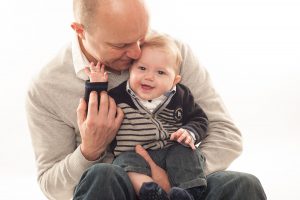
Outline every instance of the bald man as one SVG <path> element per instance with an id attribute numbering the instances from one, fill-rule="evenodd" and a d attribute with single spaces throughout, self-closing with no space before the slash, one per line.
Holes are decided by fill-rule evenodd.
<path id="1" fill-rule="evenodd" d="M 92 61 L 96 63 L 100 61 L 106 65 L 109 72 L 108 89 L 114 88 L 128 78 L 128 69 L 134 60 L 138 58 L 141 54 L 140 46 L 149 30 L 149 16 L 144 0 L 73 0 L 75 22 L 70 25 L 75 33 L 73 40 L 61 49 L 57 55 L 43 68 L 37 77 L 33 80 L 28 92 L 26 103 L 27 116 L 38 170 L 38 181 L 43 192 L 49 199 L 85 199 L 92 200 L 101 199 L 114 200 L 137 199 L 135 192 L 125 171 L 120 167 L 111 164 L 113 157 L 109 150 L 109 146 L 115 136 L 124 116 L 122 110 L 116 106 L 115 101 L 104 92 L 98 95 L 92 91 L 88 105 L 81 97 L 84 93 L 84 83 L 88 78 L 84 72 L 84 68 Z M 183 82 L 192 92 L 196 102 L 202 107 L 209 119 L 208 137 L 201 143 L 200 147 L 205 157 L 205 172 L 207 176 L 207 190 L 203 195 L 203 199 L 267 199 L 259 181 L 255 176 L 244 173 L 224 171 L 234 159 L 238 157 L 242 149 L 241 135 L 229 116 L 220 97 L 213 87 L 206 69 L 200 65 L 188 46 L 178 41 L 183 59 L 180 74 Z M 137 152 L 147 161 L 151 170 L 153 180 L 167 192 L 172 184 L 164 170 L 155 164 L 144 149 L 138 147 Z M 100 109 L 98 110 L 98 98 L 100 98 Z"/>

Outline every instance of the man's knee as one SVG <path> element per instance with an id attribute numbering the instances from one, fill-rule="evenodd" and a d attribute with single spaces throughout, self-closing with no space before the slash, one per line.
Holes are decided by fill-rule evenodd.
<path id="1" fill-rule="evenodd" d="M 245 194 L 247 193 L 252 197 L 249 199 L 257 199 L 261 200 L 263 199 L 267 199 L 266 195 L 259 179 L 255 176 L 251 174 L 239 172 L 237 172 L 235 178 L 234 177 L 235 183 L 236 184 L 234 184 L 238 190 Z M 245 192 L 242 192 L 243 191 Z"/>
<path id="2" fill-rule="evenodd" d="M 217 171 L 219 172 L 215 172 L 209 175 L 208 174 L 208 179 L 215 184 L 215 182 L 217 183 L 221 183 L 221 184 L 230 182 L 236 184 L 236 183 L 243 184 L 255 184 L 260 183 L 260 182 L 257 177 L 251 174 L 246 173 L 242 172 L 230 171 Z"/>
<path id="3" fill-rule="evenodd" d="M 245 175 L 241 177 L 246 180 L 249 184 L 255 184 L 260 183 L 259 179 L 255 176 L 251 174 L 246 173 L 242 173 Z"/>
<path id="4" fill-rule="evenodd" d="M 81 178 L 81 179 L 74 192 L 74 199 L 78 200 L 93 199 L 135 199 L 135 193 L 129 178 L 126 172 L 120 167 L 116 165 L 103 163 L 98 163 L 88 168 Z"/>
<path id="5" fill-rule="evenodd" d="M 242 184 L 248 187 L 257 186 L 261 186 L 261 184 L 258 178 L 255 176 L 251 174 L 241 172 L 237 172 L 239 173 L 236 173 L 235 180 L 238 184 Z"/>
<path id="6" fill-rule="evenodd" d="M 266 196 L 263 188 L 258 178 L 251 174 L 241 172 L 225 171 L 220 171 L 212 174 L 208 176 L 208 187 L 207 196 L 212 198 L 207 199 L 217 199 L 221 198 L 225 199 L 230 197 L 231 199 L 260 200 L 265 200 Z"/>
<path id="7" fill-rule="evenodd" d="M 259 179 L 255 176 L 251 174 L 245 173 L 240 173 L 239 183 L 243 185 L 244 186 L 244 190 L 246 190 L 250 193 L 252 193 L 252 198 L 249 199 L 256 199 L 263 200 L 267 199 L 266 195 Z"/>
<path id="8" fill-rule="evenodd" d="M 252 189 L 254 191 L 258 191 L 262 192 L 264 191 L 260 181 L 257 177 L 251 174 L 246 173 L 242 173 L 242 175 L 240 177 L 240 181 L 238 182 L 243 183 L 244 183 L 245 187 L 246 187 L 251 190 Z"/>

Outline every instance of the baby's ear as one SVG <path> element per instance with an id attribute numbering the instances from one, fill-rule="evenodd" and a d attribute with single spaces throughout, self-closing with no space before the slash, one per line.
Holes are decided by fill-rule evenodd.
<path id="1" fill-rule="evenodd" d="M 180 75 L 176 75 L 174 80 L 173 85 L 174 86 L 180 82 L 181 80 L 181 76 Z"/>

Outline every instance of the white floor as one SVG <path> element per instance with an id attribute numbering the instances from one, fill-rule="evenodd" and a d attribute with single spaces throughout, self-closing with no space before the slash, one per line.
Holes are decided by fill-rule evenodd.
<path id="1" fill-rule="evenodd" d="M 168 33 L 188 42 L 192 47 L 202 63 L 207 67 L 215 84 L 231 114 L 244 136 L 244 152 L 228 169 L 246 172 L 256 175 L 261 181 L 269 200 L 280 200 L 284 199 L 295 200 L 300 199 L 299 185 L 300 175 L 300 163 L 299 158 L 300 150 L 299 121 L 300 107 L 300 25 L 298 20 L 300 16 L 300 3 L 295 0 L 240 0 L 226 1 L 212 0 L 208 1 L 190 0 L 150 0 L 149 3 L 152 14 L 152 26 L 157 29 Z M 6 22 L 2 23 L 0 53 L 1 57 L 0 102 L 0 122 L 1 126 L 0 155 L 0 199 L 6 200 L 21 199 L 46 199 L 41 193 L 36 183 L 34 159 L 27 127 L 24 109 L 24 95 L 30 78 L 64 42 L 72 37 L 72 33 L 69 27 L 69 23 L 72 19 L 70 2 L 56 0 L 44 2 L 33 0 L 27 1 L 8 1 L 0 6 L 0 18 Z"/>

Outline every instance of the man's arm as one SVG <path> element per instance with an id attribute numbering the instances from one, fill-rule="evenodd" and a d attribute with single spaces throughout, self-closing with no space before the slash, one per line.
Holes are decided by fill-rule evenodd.
<path id="1" fill-rule="evenodd" d="M 88 110 L 96 116 L 86 115 L 86 104 L 82 100 L 78 108 L 78 120 L 80 132 L 82 139 L 82 143 L 77 147 L 75 128 L 64 122 L 58 114 L 58 108 L 53 108 L 52 99 L 45 93 L 46 89 L 39 87 L 39 84 L 33 84 L 28 93 L 26 105 L 29 126 L 38 169 L 38 182 L 44 194 L 50 199 L 70 199 L 73 194 L 74 188 L 78 183 L 81 176 L 86 169 L 97 162 L 101 162 L 104 156 L 100 157 L 106 147 L 106 144 L 111 142 L 102 138 L 108 135 L 114 139 L 110 126 L 116 127 L 118 123 L 113 120 L 109 123 L 99 123 L 95 124 L 94 122 L 105 117 L 102 111 L 102 116 L 98 115 L 97 108 L 97 100 L 96 95 L 90 99 L 91 105 Z M 104 94 L 102 96 L 102 108 L 109 104 L 112 105 L 113 101 Z M 111 112 L 111 106 L 106 108 L 106 114 L 111 113 L 110 116 L 115 119 L 117 113 Z M 118 117 L 121 121 L 122 116 L 119 112 Z M 102 134 L 99 130 L 106 131 L 106 134 Z M 100 141 L 98 144 L 96 141 Z"/>
<path id="2" fill-rule="evenodd" d="M 194 97 L 196 103 L 198 103 L 207 115 L 209 121 L 208 136 L 201 142 L 200 147 L 206 159 L 206 166 L 205 170 L 206 174 L 221 170 L 225 170 L 231 163 L 235 159 L 239 156 L 242 150 L 242 141 L 241 134 L 231 119 L 221 98 L 214 88 L 208 73 L 204 67 L 200 65 L 197 58 L 193 54 L 190 48 L 186 45 L 178 43 L 182 53 L 183 61 L 181 68 L 182 84 L 186 85 L 191 91 Z"/>
<path id="3" fill-rule="evenodd" d="M 28 93 L 26 102 L 27 118 L 29 127 L 38 170 L 38 181 L 42 191 L 50 199 L 70 199 L 72 196 L 74 188 L 78 182 L 83 172 L 94 163 L 85 159 L 80 150 L 80 146 L 76 147 L 76 141 L 74 129 L 62 121 L 51 108 L 47 106 L 49 102 L 40 100 L 43 95 L 37 90 L 37 86 L 33 85 Z"/>

